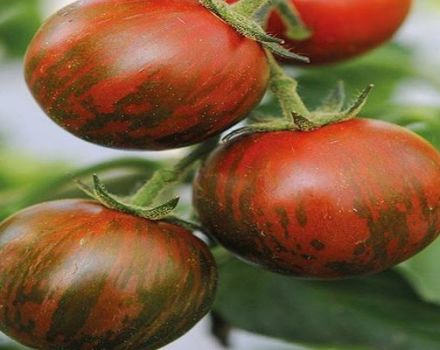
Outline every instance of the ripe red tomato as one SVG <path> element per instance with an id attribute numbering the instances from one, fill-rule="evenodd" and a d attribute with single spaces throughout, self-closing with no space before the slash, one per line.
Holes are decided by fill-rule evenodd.
<path id="1" fill-rule="evenodd" d="M 187 331 L 208 312 L 213 300 L 216 285 L 217 273 L 214 260 L 205 244 L 181 227 L 163 222 L 154 222 L 107 209 L 95 202 L 82 200 L 66 200 L 41 204 L 20 212 L 0 224 L 0 330 L 26 345 L 37 349 L 100 350 L 120 349 L 133 350 L 157 349 L 172 341 Z"/>
<path id="2" fill-rule="evenodd" d="M 312 64 L 321 64 L 339 62 L 357 56 L 381 45 L 392 37 L 407 16 L 413 0 L 300 0 L 291 0 L 296 7 L 306 25 L 312 32 L 312 38 L 300 42 L 290 39 L 286 36 L 286 28 L 279 15 L 275 11 L 271 13 L 267 26 L 267 32 L 286 40 L 286 47 L 291 48 L 293 52 L 309 57 Z"/>
<path id="3" fill-rule="evenodd" d="M 382 271 L 414 255 L 435 239 L 440 232 L 440 154 L 428 143 L 410 131 L 389 123 L 363 119 L 357 119 L 321 128 L 312 132 L 285 131 L 253 134 L 237 137 L 214 152 L 201 169 L 194 183 L 194 203 L 202 223 L 224 246 L 243 258 L 277 272 L 305 277 L 328 278 L 340 278 Z"/>
<path id="4" fill-rule="evenodd" d="M 157 150 L 181 147 L 199 142 L 226 129 L 244 118 L 260 100 L 267 87 L 269 72 L 266 56 L 259 44 L 238 34 L 235 30 L 210 12 L 195 0 L 155 0 L 133 1 L 107 0 L 86 0 L 76 2 L 57 13 L 44 24 L 31 43 L 25 61 L 25 74 L 28 85 L 37 102 L 52 119 L 66 130 L 83 139 L 104 146 L 126 149 Z"/>

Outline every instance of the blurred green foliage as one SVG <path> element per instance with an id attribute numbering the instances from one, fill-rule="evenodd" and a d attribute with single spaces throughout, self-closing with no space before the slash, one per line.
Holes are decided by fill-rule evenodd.
<path id="1" fill-rule="evenodd" d="M 59 173 L 66 169 L 66 165 L 58 162 L 46 163 L 42 161 L 26 155 L 20 155 L 11 150 L 0 150 L 0 163 L 2 167 L 0 174 L 0 195 L 3 190 L 14 190 L 19 189 L 24 191 L 29 190 L 35 186 L 36 184 L 47 180 L 48 174 Z"/>
<path id="2" fill-rule="evenodd" d="M 431 9 L 434 9 L 440 12 L 440 2 L 437 0 L 425 0 L 428 5 L 429 5 Z"/>
<path id="3" fill-rule="evenodd" d="M 234 259 L 220 268 L 219 290 L 215 310 L 233 326 L 257 333 L 295 342 L 326 346 L 343 346 L 349 349 L 394 350 L 432 350 L 440 348 L 440 307 L 424 302 L 401 276 L 395 272 L 391 271 L 364 278 L 360 278 L 342 281 L 309 281 L 287 277 L 264 271 Z"/>
<path id="4" fill-rule="evenodd" d="M 29 42 L 40 24 L 42 19 L 39 9 L 39 0 L 0 0 L 0 54 L 2 50 L 8 56 L 20 56 L 24 53 Z"/>
<path id="5" fill-rule="evenodd" d="M 76 184 L 76 179 L 85 182 L 90 181 L 93 174 L 98 173 L 112 192 L 124 195 L 131 193 L 135 184 L 142 183 L 158 168 L 168 165 L 168 160 L 158 161 L 130 157 L 112 160 L 73 170 L 64 163 L 54 162 L 41 162 L 25 157 L 20 157 L 12 153 L 4 155 L 0 154 L 0 163 L 3 167 L 2 175 L 4 184 L 0 184 L 0 221 L 8 216 L 21 209 L 43 201 L 54 200 L 62 198 L 80 198 L 87 197 Z M 8 165 L 8 156 L 10 161 Z"/>
<path id="6" fill-rule="evenodd" d="M 440 284 L 439 271 L 440 243 L 440 239 L 436 240 L 436 241 L 415 257 L 399 266 L 399 269 L 402 274 L 407 277 L 414 287 L 425 300 L 440 305 Z"/>

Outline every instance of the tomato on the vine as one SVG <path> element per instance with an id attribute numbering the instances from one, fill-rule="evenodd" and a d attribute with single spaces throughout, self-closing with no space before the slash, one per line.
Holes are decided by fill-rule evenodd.
<path id="1" fill-rule="evenodd" d="M 258 43 L 243 36 L 200 4 L 197 0 L 148 0 L 142 1 L 86 0 L 77 2 L 60 11 L 45 23 L 30 44 L 25 61 L 25 74 L 28 85 L 37 102 L 52 119 L 66 130 L 83 139 L 104 146 L 125 149 L 156 150 L 181 147 L 196 143 L 221 132 L 242 119 L 258 104 L 266 89 L 269 76 L 268 62 L 263 49 Z"/>
<path id="2" fill-rule="evenodd" d="M 24 344 L 37 349 L 96 350 L 124 349 L 129 350 L 157 349 L 176 339 L 187 331 L 209 311 L 216 290 L 217 271 L 213 257 L 205 244 L 182 227 L 162 221 L 155 222 L 108 209 L 93 201 L 79 200 L 64 200 L 41 204 L 22 211 L 0 224 L 0 330 Z"/>
<path id="3" fill-rule="evenodd" d="M 428 143 L 410 131 L 389 123 L 363 119 L 362 118 L 327 126 L 312 132 L 281 131 L 243 135 L 222 146 L 208 158 L 194 181 L 194 203 L 202 223 L 224 246 L 241 257 L 276 272 L 306 277 L 325 278 L 339 278 L 379 272 L 407 259 L 418 252 L 435 239 L 440 232 L 440 153 Z"/>
<path id="4" fill-rule="evenodd" d="M 286 46 L 294 52 L 310 58 L 312 64 L 322 64 L 338 62 L 357 56 L 377 47 L 390 39 L 399 28 L 407 16 L 413 0 L 290 0 L 294 4 L 307 28 L 311 31 L 311 37 L 306 40 L 291 40 L 286 33 L 286 27 L 280 15 L 274 10 L 270 15 L 267 25 L 267 32 L 275 36 L 282 38 L 286 41 Z"/>

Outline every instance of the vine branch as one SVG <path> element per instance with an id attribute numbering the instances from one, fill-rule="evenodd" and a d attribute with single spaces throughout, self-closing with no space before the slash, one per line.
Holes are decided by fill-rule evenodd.
<path id="1" fill-rule="evenodd" d="M 196 162 L 209 153 L 218 145 L 218 138 L 212 138 L 193 149 L 188 155 L 181 160 L 173 167 L 160 169 L 154 173 L 151 179 L 135 193 L 131 200 L 131 204 L 137 206 L 150 206 L 162 191 L 170 185 L 176 182 L 185 175 L 186 171 Z"/>

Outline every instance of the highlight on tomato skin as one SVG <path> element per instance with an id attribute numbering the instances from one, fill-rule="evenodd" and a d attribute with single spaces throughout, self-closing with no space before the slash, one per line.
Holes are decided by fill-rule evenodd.
<path id="1" fill-rule="evenodd" d="M 25 77 L 33 96 L 49 117 L 66 130 L 84 140 L 103 146 L 122 149 L 155 150 L 171 149 L 195 144 L 223 131 L 242 120 L 258 104 L 266 90 L 269 76 L 269 69 L 265 52 L 257 42 L 244 37 L 201 5 L 197 0 L 148 0 L 142 1 L 87 0 L 75 2 L 60 11 L 45 22 L 30 44 L 25 60 Z"/>
<path id="2" fill-rule="evenodd" d="M 286 27 L 279 15 L 274 10 L 270 15 L 267 25 L 267 32 L 285 40 L 286 46 L 294 52 L 309 57 L 312 65 L 328 64 L 345 61 L 365 53 L 385 43 L 394 35 L 408 15 L 412 4 L 412 0 L 323 0 L 290 0 L 296 7 L 308 29 L 312 32 L 311 38 L 304 40 L 293 40 L 286 35 Z M 290 62 L 294 65 L 299 63 L 295 61 Z"/>
<path id="3" fill-rule="evenodd" d="M 357 119 L 324 127 L 312 132 L 283 131 L 243 135 L 231 140 L 212 154 L 201 168 L 194 182 L 194 205 L 202 223 L 221 244 L 243 259 L 279 273 L 308 278 L 335 279 L 375 273 L 385 270 L 413 256 L 434 240 L 440 232 L 440 153 L 428 143 L 410 131 L 386 122 L 362 119 Z"/>
<path id="4" fill-rule="evenodd" d="M 208 248 L 203 242 L 181 227 L 161 221 L 155 222 L 108 209 L 93 201 L 81 200 L 64 200 L 40 204 L 22 211 L 0 223 L 0 330 L 25 345 L 38 349 L 95 350 L 123 349 L 130 350 L 159 349 L 185 333 L 208 312 L 213 302 L 217 280 L 217 270 L 215 262 Z"/>

